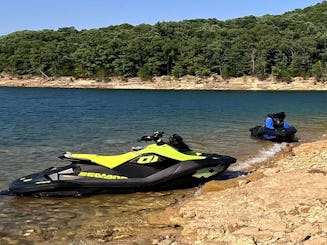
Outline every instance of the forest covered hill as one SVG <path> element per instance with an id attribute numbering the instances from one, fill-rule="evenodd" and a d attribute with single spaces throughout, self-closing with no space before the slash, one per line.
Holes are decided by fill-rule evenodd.
<path id="1" fill-rule="evenodd" d="M 327 1 L 304 9 L 299 9 L 280 15 L 267 15 L 260 17 L 251 16 L 223 21 L 215 19 L 198 19 L 175 22 L 159 22 L 153 25 L 142 24 L 136 26 L 125 24 L 96 29 L 78 31 L 73 27 L 67 27 L 56 30 L 28 31 L 19 31 L 0 37 L 0 71 L 13 75 L 43 75 L 55 77 L 62 76 L 73 76 L 79 78 L 105 78 L 115 76 L 150 78 L 154 76 L 171 75 L 178 77 L 186 75 L 207 76 L 214 74 L 220 75 L 224 78 L 249 75 L 264 79 L 271 75 L 282 81 L 290 81 L 291 77 L 298 76 L 306 77 L 315 76 L 317 81 L 327 81 Z"/>

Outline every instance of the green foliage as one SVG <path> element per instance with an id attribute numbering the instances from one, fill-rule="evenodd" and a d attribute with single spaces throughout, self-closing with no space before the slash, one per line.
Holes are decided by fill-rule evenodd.
<path id="1" fill-rule="evenodd" d="M 65 27 L 57 30 L 27 31 L 20 31 L 4 36 L 0 36 L 0 72 L 4 71 L 14 75 L 33 74 L 39 74 L 43 73 L 49 76 L 71 76 L 104 80 L 111 76 L 133 77 L 138 76 L 144 79 L 150 79 L 154 76 L 171 75 L 178 77 L 186 75 L 207 76 L 213 74 L 219 74 L 225 79 L 229 77 L 253 75 L 262 80 L 272 74 L 279 80 L 291 83 L 291 77 L 314 75 L 319 82 L 326 81 L 327 43 L 327 28 L 326 24 L 327 14 L 327 1 L 314 6 L 276 16 L 269 15 L 261 17 L 250 16 L 226 21 L 221 21 L 214 19 L 203 19 L 187 20 L 179 22 L 160 22 L 153 25 L 143 25 L 134 26 L 127 24 L 97 29 L 77 31 L 74 27 Z"/>
<path id="2" fill-rule="evenodd" d="M 318 62 L 314 64 L 312 68 L 312 72 L 315 78 L 315 81 L 318 82 L 327 82 L 327 66 L 326 62 L 324 65 L 321 61 L 318 61 Z"/>
<path id="3" fill-rule="evenodd" d="M 289 70 L 285 69 L 282 69 L 284 68 L 279 66 L 276 66 L 272 67 L 272 74 L 277 80 L 285 82 L 290 83 L 292 82 L 292 78 L 291 73 Z"/>
<path id="4" fill-rule="evenodd" d="M 153 77 L 151 77 L 151 73 L 149 68 L 146 64 L 145 66 L 141 67 L 137 74 L 137 76 L 143 79 L 144 80 L 149 80 Z"/>
<path id="5" fill-rule="evenodd" d="M 229 78 L 229 74 L 230 74 L 229 70 L 230 70 L 228 66 L 223 66 L 221 75 L 223 79 L 225 79 Z"/>

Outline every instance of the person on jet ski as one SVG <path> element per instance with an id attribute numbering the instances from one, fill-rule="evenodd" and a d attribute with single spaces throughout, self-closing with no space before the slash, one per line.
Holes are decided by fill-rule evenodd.
<path id="1" fill-rule="evenodd" d="M 268 114 L 268 115 L 265 121 L 265 127 L 268 129 L 274 130 L 277 129 L 284 129 L 292 127 L 283 119 L 286 117 L 286 116 L 284 112 L 280 112 L 276 113 Z M 276 135 L 273 135 L 266 133 L 262 136 L 266 139 L 271 140 L 276 138 Z"/>

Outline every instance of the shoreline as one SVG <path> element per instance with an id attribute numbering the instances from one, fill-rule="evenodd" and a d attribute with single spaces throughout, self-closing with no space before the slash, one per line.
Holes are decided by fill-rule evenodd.
<path id="1" fill-rule="evenodd" d="M 248 76 L 237 78 L 222 79 L 221 76 L 216 75 L 204 78 L 192 76 L 186 76 L 179 78 L 168 76 L 155 77 L 150 80 L 143 80 L 140 78 L 126 78 L 114 77 L 110 78 L 106 81 L 99 81 L 91 79 L 77 79 L 70 77 L 61 77 L 54 79 L 48 79 L 38 76 L 32 76 L 12 77 L 4 75 L 1 75 L 0 80 L 0 87 L 22 87 L 45 88 L 70 88 L 103 89 L 115 89 L 138 90 L 233 90 L 256 91 L 271 91 L 275 90 L 284 91 L 327 91 L 327 83 L 316 83 L 314 78 L 305 79 L 297 77 L 290 83 L 280 82 L 271 77 L 263 81 L 259 81 L 257 78 Z"/>
<path id="2" fill-rule="evenodd" d="M 327 135 L 323 135 L 320 139 L 312 142 L 289 144 L 281 151 L 263 162 L 255 163 L 247 169 L 248 175 L 225 180 L 211 181 L 195 192 L 194 196 L 177 200 L 164 210 L 160 209 L 147 215 L 147 225 L 136 234 L 131 231 L 121 235 L 109 235 L 112 228 L 104 226 L 88 230 L 88 236 L 81 235 L 78 240 L 68 240 L 72 243 L 81 242 L 88 244 L 97 243 L 91 238 L 96 237 L 97 242 L 112 244 L 146 244 L 161 245 L 172 244 L 177 245 L 192 244 L 196 245 L 219 244 L 299 244 L 307 245 L 327 244 L 327 160 Z M 43 244 L 59 244 L 56 237 Z"/>
<path id="3" fill-rule="evenodd" d="M 327 244 L 327 187 L 327 134 L 323 136 L 315 141 L 286 146 L 282 151 L 261 163 L 256 163 L 249 167 L 247 176 L 221 181 L 211 181 L 204 185 L 199 193 L 191 198 L 168 208 L 163 212 L 150 216 L 148 220 L 150 224 L 178 228 L 179 232 L 165 234 L 154 240 L 152 244 L 170 244 L 176 242 L 176 244 L 269 244 L 273 243 L 308 244 Z"/>
<path id="4" fill-rule="evenodd" d="M 300 244 L 306 245 L 327 244 L 327 134 L 313 141 L 285 144 L 283 149 L 264 161 L 254 163 L 245 168 L 241 168 L 237 176 L 223 180 L 211 181 L 200 188 L 192 189 L 192 193 L 185 194 L 188 191 L 180 190 L 185 193 L 179 197 L 172 200 L 168 207 L 136 208 L 135 212 L 140 212 L 139 218 L 142 225 L 135 227 L 125 226 L 112 221 L 106 213 L 95 211 L 95 219 L 77 219 L 73 217 L 70 221 L 73 228 L 78 224 L 81 228 L 76 230 L 71 228 L 60 229 L 54 224 L 45 229 L 38 228 L 37 223 L 22 230 L 23 237 L 16 241 L 32 242 L 34 244 L 61 244 L 66 243 L 75 244 L 146 244 L 161 245 L 172 244 L 176 245 L 193 244 Z M 4 236 L 0 241 L 17 243 L 14 238 Z M 88 206 L 91 199 L 86 199 L 83 203 Z M 102 203 L 102 208 L 111 204 L 109 200 L 106 204 Z M 52 198 L 46 201 L 55 204 Z M 102 201 L 107 202 L 107 195 Z M 248 173 L 243 176 L 241 172 Z"/>

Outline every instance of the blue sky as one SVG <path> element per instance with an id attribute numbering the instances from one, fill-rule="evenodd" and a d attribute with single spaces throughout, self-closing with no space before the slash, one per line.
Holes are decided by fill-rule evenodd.
<path id="1" fill-rule="evenodd" d="M 304 8 L 324 1 L 322 0 L 219 0 L 114 0 L 0 0 L 1 5 L 0 24 L 0 35 L 8 34 L 15 31 L 24 30 L 28 30 L 57 29 L 63 27 L 74 26 L 77 30 L 97 28 L 126 23 L 134 25 L 143 23 L 150 24 L 154 24 L 160 21 L 178 21 L 187 19 L 204 18 L 216 18 L 220 20 L 224 20 L 251 15 L 260 16 L 267 14 L 279 14 L 299 8 Z"/>

